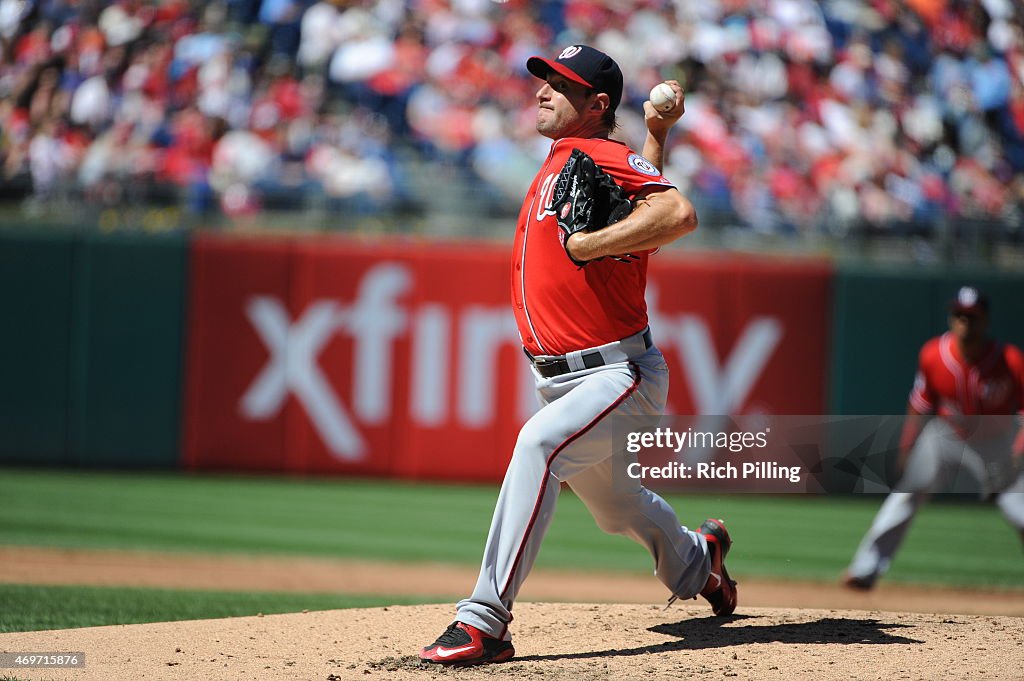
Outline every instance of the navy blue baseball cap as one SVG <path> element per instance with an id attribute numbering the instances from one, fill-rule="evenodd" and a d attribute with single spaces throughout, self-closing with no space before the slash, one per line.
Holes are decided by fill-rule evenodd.
<path id="1" fill-rule="evenodd" d="M 573 45 L 566 48 L 553 60 L 538 56 L 533 56 L 528 59 L 526 65 L 529 72 L 538 78 L 546 79 L 549 73 L 553 71 L 570 80 L 597 91 L 609 94 L 610 108 L 613 112 L 621 101 L 623 78 L 620 68 L 612 58 L 600 51 L 586 45 Z"/>
<path id="2" fill-rule="evenodd" d="M 958 314 L 977 315 L 987 313 L 989 308 L 989 302 L 987 296 L 977 288 L 972 286 L 962 286 L 957 292 L 956 296 L 949 302 L 949 309 L 952 314 Z"/>

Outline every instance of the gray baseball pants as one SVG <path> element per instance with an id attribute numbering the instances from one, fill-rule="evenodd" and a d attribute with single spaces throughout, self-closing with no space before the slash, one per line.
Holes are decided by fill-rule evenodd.
<path id="1" fill-rule="evenodd" d="M 656 577 L 673 593 L 685 599 L 698 594 L 707 581 L 711 566 L 706 541 L 700 534 L 681 526 L 673 510 L 663 499 L 624 474 L 627 464 L 636 457 L 625 450 L 625 442 L 613 442 L 612 424 L 615 416 L 656 416 L 664 413 L 668 384 L 668 368 L 659 349 L 636 344 L 637 335 L 612 346 L 626 360 L 545 379 L 535 372 L 541 409 L 522 427 L 502 485 L 486 542 L 479 578 L 471 596 L 457 603 L 457 620 L 476 627 L 492 637 L 508 639 L 513 603 L 533 565 L 552 518 L 562 482 L 566 482 L 587 507 L 603 531 L 627 536 L 647 548 L 654 560 Z"/>
<path id="2" fill-rule="evenodd" d="M 886 572 L 902 542 L 919 507 L 929 494 L 944 488 L 953 482 L 958 473 L 967 473 L 979 487 L 979 495 L 983 498 L 994 498 L 997 505 L 1010 524 L 1024 536 L 1024 470 L 1019 470 L 1012 456 L 1012 431 L 1001 428 L 999 433 L 964 439 L 943 418 L 933 418 L 925 425 L 910 454 L 905 471 L 895 490 L 886 498 L 861 542 L 848 569 L 850 576 L 872 581 Z"/>

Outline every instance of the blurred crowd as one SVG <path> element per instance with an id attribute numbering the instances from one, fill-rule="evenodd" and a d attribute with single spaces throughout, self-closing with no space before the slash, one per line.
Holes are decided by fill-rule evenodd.
<path id="1" fill-rule="evenodd" d="M 627 80 L 617 135 L 636 146 L 643 140 L 642 103 L 653 84 L 672 77 L 686 83 L 686 114 L 672 137 L 666 174 L 702 208 L 725 213 L 752 229 L 772 233 L 927 225 L 945 216 L 1021 223 L 1024 199 L 1024 8 L 1012 0 L 578 0 L 554 1 L 432 0 L 150 0 L 0 0 L 0 184 L 23 181 L 39 200 L 72 186 L 90 201 L 112 204 L 168 189 L 193 212 L 256 213 L 269 196 L 314 197 L 358 213 L 385 210 L 410 199 L 415 187 L 446 179 L 409 175 L 410 158 L 422 169 L 441 162 L 514 208 L 548 147 L 534 129 L 536 80 L 524 70 L 528 55 L 554 55 L 566 44 L 588 42 L 618 59 Z"/>

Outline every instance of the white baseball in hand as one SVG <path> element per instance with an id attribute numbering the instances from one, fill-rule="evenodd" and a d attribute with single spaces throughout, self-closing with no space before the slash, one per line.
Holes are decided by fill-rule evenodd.
<path id="1" fill-rule="evenodd" d="M 649 99 L 654 108 L 660 112 L 668 112 L 675 106 L 676 100 L 676 93 L 668 83 L 662 82 L 654 87 L 650 92 Z"/>

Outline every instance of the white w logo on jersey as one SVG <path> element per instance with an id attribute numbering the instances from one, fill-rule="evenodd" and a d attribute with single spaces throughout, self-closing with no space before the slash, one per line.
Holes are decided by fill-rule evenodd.
<path id="1" fill-rule="evenodd" d="M 550 173 L 544 180 L 538 192 L 536 205 L 537 207 L 535 218 L 537 222 L 541 221 L 546 215 L 555 215 L 551 208 L 551 203 L 555 186 L 556 173 Z"/>

